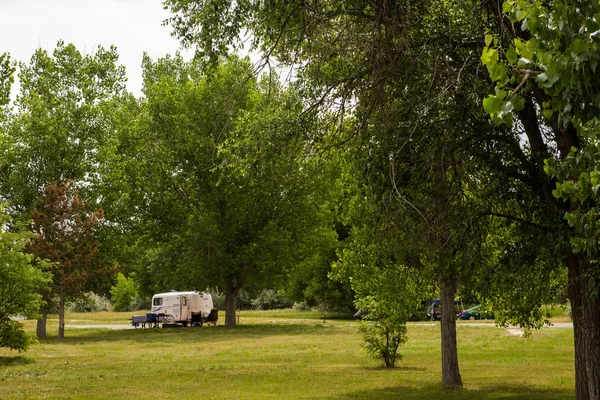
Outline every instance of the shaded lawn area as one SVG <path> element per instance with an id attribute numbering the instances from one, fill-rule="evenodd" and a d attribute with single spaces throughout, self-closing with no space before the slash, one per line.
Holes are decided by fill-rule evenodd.
<path id="1" fill-rule="evenodd" d="M 528 338 L 510 336 L 503 329 L 487 326 L 458 326 L 459 356 L 464 389 L 455 391 L 439 388 L 441 366 L 439 325 L 409 324 L 409 341 L 401 349 L 403 358 L 394 369 L 381 368 L 362 351 L 355 323 L 337 321 L 333 323 L 258 323 L 229 328 L 223 326 L 179 329 L 147 329 L 112 331 L 99 329 L 67 330 L 65 340 L 58 342 L 53 326 L 49 326 L 49 337 L 26 353 L 21 354 L 0 348 L 0 398 L 85 398 L 100 399 L 141 398 L 282 399 L 555 399 L 574 398 L 573 342 L 571 329 L 541 329 Z M 26 327 L 33 330 L 33 320 Z"/>

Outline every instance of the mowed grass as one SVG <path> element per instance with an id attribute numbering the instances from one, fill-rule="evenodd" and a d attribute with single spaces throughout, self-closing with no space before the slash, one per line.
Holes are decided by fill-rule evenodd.
<path id="1" fill-rule="evenodd" d="M 281 312 L 242 312 L 239 326 L 231 328 L 220 325 L 199 328 L 118 330 L 96 329 L 67 329 L 64 341 L 56 340 L 56 321 L 50 319 L 48 336 L 26 353 L 21 354 L 0 348 L 0 399 L 45 398 L 128 399 L 171 399 L 194 398 L 225 399 L 557 399 L 574 398 L 573 342 L 571 329 L 542 329 L 529 338 L 510 336 L 505 330 L 484 324 L 474 326 L 458 323 L 459 358 L 464 386 L 462 390 L 447 390 L 440 387 L 441 361 L 439 325 L 422 323 L 408 324 L 409 341 L 401 348 L 403 358 L 394 369 L 381 368 L 362 349 L 355 322 L 335 319 L 322 322 L 323 314 Z M 131 313 L 67 314 L 67 324 L 91 324 L 127 323 Z M 34 331 L 34 321 L 26 321 L 27 330 Z"/>

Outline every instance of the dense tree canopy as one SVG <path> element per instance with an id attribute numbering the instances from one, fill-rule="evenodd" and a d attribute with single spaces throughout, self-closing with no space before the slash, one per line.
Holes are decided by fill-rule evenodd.
<path id="1" fill-rule="evenodd" d="M 561 1 L 548 2 L 520 1 L 506 1 L 501 9 L 506 16 L 500 28 L 513 27 L 491 31 L 481 57 L 495 83 L 495 93 L 486 97 L 484 105 L 494 121 L 509 124 L 517 117 L 530 146 L 530 158 L 542 181 L 540 195 L 547 203 L 547 209 L 556 216 L 566 218 L 557 230 L 563 233 L 562 248 L 568 245 L 573 246 L 563 253 L 568 265 L 569 284 L 568 288 L 574 324 L 576 356 L 576 380 L 577 398 L 592 399 L 600 396 L 600 340 L 600 298 L 598 294 L 597 251 L 597 191 L 596 164 L 598 139 L 597 135 L 600 81 L 595 73 L 599 58 L 600 40 L 597 36 L 600 13 L 598 1 Z"/>
<path id="2" fill-rule="evenodd" d="M 20 93 L 2 125 L 0 144 L 3 156 L 0 165 L 2 198 L 9 203 L 11 211 L 19 221 L 29 220 L 36 205 L 40 203 L 43 191 L 50 186 L 61 187 L 68 185 L 84 193 L 89 200 L 95 202 L 102 199 L 99 189 L 102 183 L 101 166 L 115 129 L 114 101 L 124 96 L 125 70 L 117 64 L 118 56 L 114 47 L 106 50 L 100 46 L 92 55 L 83 55 L 72 45 L 59 41 L 52 54 L 39 48 L 28 63 L 19 63 Z M 41 322 L 38 333 L 43 335 L 45 323 Z M 5 60 L 3 70 L 11 69 Z"/>
<path id="3" fill-rule="evenodd" d="M 275 3 L 216 0 L 203 2 L 168 0 L 164 3 L 175 13 L 168 22 L 185 44 L 198 48 L 198 55 L 210 63 L 231 48 L 240 48 L 247 29 L 253 47 L 268 61 L 272 56 L 285 65 L 295 67 L 299 87 L 315 108 L 344 111 L 351 108 L 358 122 L 350 132 L 360 145 L 374 149 L 368 156 L 369 186 L 386 180 L 377 178 L 391 176 L 376 200 L 394 199 L 385 208 L 404 219 L 420 206 L 429 211 L 429 229 L 414 231 L 430 232 L 418 254 L 445 258 L 441 271 L 451 271 L 452 263 L 446 254 L 453 254 L 460 266 L 465 254 L 473 254 L 483 242 L 489 245 L 481 249 L 506 268 L 486 268 L 478 281 L 490 302 L 507 307 L 520 323 L 534 326 L 539 315 L 535 311 L 547 292 L 548 278 L 558 277 L 566 264 L 571 272 L 570 295 L 572 306 L 579 310 L 580 296 L 587 297 L 595 290 L 585 290 L 579 283 L 583 259 L 565 247 L 575 232 L 560 220 L 565 209 L 552 195 L 553 183 L 544 170 L 544 161 L 555 152 L 565 158 L 571 147 L 581 143 L 568 127 L 573 112 L 594 116 L 595 29 L 597 4 L 566 1 L 508 1 L 504 6 L 494 1 L 412 1 Z M 546 289 L 521 287 L 502 296 L 490 281 L 509 282 L 512 268 L 542 284 Z M 578 378 L 589 374 L 589 380 L 577 386 L 580 398 L 595 398 L 599 379 L 589 370 L 600 371 L 577 362 Z M 534 90 L 531 97 L 520 90 L 534 75 L 541 88 L 555 90 L 553 99 Z M 597 336 L 595 322 L 584 323 L 575 316 L 575 335 L 586 329 L 590 339 Z M 389 196 L 421 172 L 421 186 L 407 186 L 413 198 L 400 191 L 398 196 Z M 483 221 L 509 235 L 496 235 L 466 222 L 469 215 L 474 222 Z M 495 122 L 507 122 L 507 128 L 492 128 L 480 109 L 485 108 Z M 341 144 L 348 136 L 323 138 L 330 145 Z M 497 83 L 495 95 L 486 97 L 490 78 Z M 555 193 L 569 197 L 569 186 L 560 186 Z M 481 50 L 489 75 L 485 75 L 479 66 Z M 511 110 L 518 110 L 519 122 L 512 124 Z M 576 344 L 578 358 L 588 351 Z M 566 57 L 553 57 L 556 46 Z M 547 126 L 542 117 L 538 110 L 547 110 Z M 564 101 L 573 94 L 581 103 Z M 454 250 L 438 252 L 442 243 Z M 505 88 L 510 81 L 516 81 L 512 91 Z M 552 118 L 549 113 L 561 111 L 561 116 Z M 597 349 L 592 339 L 586 346 Z M 404 224 L 402 232 L 413 230 Z"/>
<path id="4" fill-rule="evenodd" d="M 154 61 L 144 58 L 145 100 L 136 128 L 129 139 L 138 144 L 130 149 L 132 153 L 123 155 L 124 164 L 135 163 L 135 168 L 122 168 L 135 173 L 123 177 L 131 186 L 132 209 L 145 234 L 138 236 L 137 251 L 143 255 L 135 273 L 148 291 L 161 291 L 171 287 L 194 289 L 216 286 L 226 289 L 226 324 L 235 324 L 235 298 L 240 289 L 257 290 L 278 284 L 310 247 L 300 243 L 322 224 L 316 215 L 318 200 L 311 193 L 312 179 L 299 161 L 290 155 L 295 149 L 301 127 L 297 122 L 302 106 L 292 91 L 284 91 L 276 80 L 255 79 L 250 62 L 234 57 L 222 60 L 210 76 L 204 73 L 197 62 L 185 62 L 179 55 Z"/>
<path id="5" fill-rule="evenodd" d="M 52 55 L 40 49 L 35 52 L 29 64 L 21 63 L 19 70 L 20 93 L 17 97 L 14 114 L 10 120 L 2 143 L 4 155 L 1 167 L 5 178 L 1 182 L 3 194 L 15 209 L 27 217 L 46 185 L 71 181 L 78 188 L 88 188 L 100 178 L 98 173 L 100 149 L 109 133 L 114 129 L 111 123 L 112 114 L 107 109 L 107 101 L 123 93 L 125 80 L 124 69 L 116 64 L 118 58 L 115 47 L 107 51 L 101 47 L 92 55 L 83 55 L 71 44 L 59 42 Z"/>

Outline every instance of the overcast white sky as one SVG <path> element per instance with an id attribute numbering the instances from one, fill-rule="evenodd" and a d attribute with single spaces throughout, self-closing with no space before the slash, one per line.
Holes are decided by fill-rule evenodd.
<path id="1" fill-rule="evenodd" d="M 163 10 L 162 0 L 0 0 L 0 54 L 8 50 L 14 60 L 28 61 L 35 50 L 40 47 L 51 52 L 60 38 L 67 43 L 74 43 L 81 52 L 91 53 L 100 45 L 107 48 L 112 44 L 116 45 L 120 58 L 120 63 L 126 66 L 128 79 L 127 88 L 137 96 L 141 94 L 141 61 L 144 50 L 154 59 L 161 57 L 168 53 L 174 54 L 179 48 L 179 42 L 170 36 L 170 27 L 161 26 L 162 21 L 170 16 L 167 10 Z"/>

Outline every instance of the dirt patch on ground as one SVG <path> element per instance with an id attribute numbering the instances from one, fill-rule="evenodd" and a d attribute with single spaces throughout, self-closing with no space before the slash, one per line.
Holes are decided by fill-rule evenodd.
<path id="1" fill-rule="evenodd" d="M 316 323 L 323 322 L 318 320 L 312 319 L 270 319 L 268 320 L 264 320 L 264 322 L 269 323 Z"/>
<path id="2" fill-rule="evenodd" d="M 522 337 L 524 333 L 524 330 L 520 328 L 507 328 L 505 329 L 511 337 L 512 336 Z"/>

